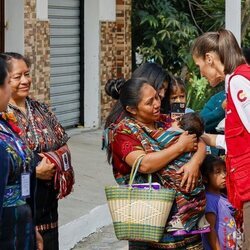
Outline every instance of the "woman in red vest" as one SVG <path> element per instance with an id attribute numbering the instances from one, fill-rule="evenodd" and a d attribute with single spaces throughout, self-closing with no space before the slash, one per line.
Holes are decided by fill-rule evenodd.
<path id="1" fill-rule="evenodd" d="M 213 88 L 224 80 L 225 82 L 225 88 L 227 95 L 226 119 L 225 132 L 225 139 L 227 150 L 227 189 L 230 202 L 237 208 L 243 208 L 243 215 L 245 239 L 245 249 L 250 249 L 250 68 L 246 63 L 244 57 L 235 37 L 229 30 L 222 29 L 217 32 L 209 32 L 205 33 L 196 39 L 191 50 L 194 61 L 199 68 L 201 75 L 205 77 Z"/>

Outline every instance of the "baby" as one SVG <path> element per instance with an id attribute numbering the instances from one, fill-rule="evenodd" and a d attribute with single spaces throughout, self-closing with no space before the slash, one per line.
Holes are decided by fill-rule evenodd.
<path id="1" fill-rule="evenodd" d="M 199 177 L 197 185 L 191 192 L 187 192 L 184 187 L 180 187 L 183 175 L 178 173 L 181 167 L 185 165 L 190 160 L 194 153 L 193 152 L 183 153 L 183 154 L 171 162 L 165 167 L 158 172 L 158 176 L 165 188 L 171 188 L 176 190 L 176 200 L 174 216 L 170 217 L 170 221 L 168 222 L 167 231 L 171 232 L 175 235 L 194 234 L 208 232 L 209 230 L 209 224 L 204 219 L 204 214 L 206 203 L 204 187 L 201 176 Z M 161 148 L 165 148 L 176 142 L 183 131 L 187 131 L 191 134 L 196 134 L 198 139 L 204 132 L 204 124 L 198 113 L 185 113 L 175 124 L 174 126 L 164 131 L 160 137 L 159 143 Z"/>

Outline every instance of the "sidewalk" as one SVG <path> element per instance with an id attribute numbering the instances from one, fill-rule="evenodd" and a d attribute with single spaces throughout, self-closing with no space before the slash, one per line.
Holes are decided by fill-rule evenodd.
<path id="1" fill-rule="evenodd" d="M 84 239 L 84 241 L 80 241 L 73 249 L 74 250 L 127 250 L 128 248 L 128 241 L 119 241 L 115 236 L 113 225 L 109 225 L 100 229 L 95 233 L 91 235 Z"/>
<path id="2" fill-rule="evenodd" d="M 105 152 L 101 150 L 101 140 L 102 130 L 87 131 L 73 130 L 73 134 L 69 130 L 70 139 L 68 144 L 70 148 L 72 156 L 72 163 L 75 173 L 75 184 L 73 193 L 66 198 L 59 201 L 59 234 L 60 250 L 69 250 L 78 242 L 83 238 L 86 237 L 101 227 L 111 224 L 111 219 L 106 202 L 104 190 L 105 185 L 115 184 L 115 183 L 112 173 L 112 169 L 110 165 L 107 164 Z"/>

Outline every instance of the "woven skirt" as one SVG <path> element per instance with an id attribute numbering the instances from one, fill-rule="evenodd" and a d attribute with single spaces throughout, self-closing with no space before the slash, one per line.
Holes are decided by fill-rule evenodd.
<path id="1" fill-rule="evenodd" d="M 15 207 L 9 207 L 3 208 L 2 216 L 0 222 L 0 250 L 6 249 L 11 250 L 21 249 L 30 250 L 36 249 L 35 244 L 35 230 L 32 218 L 31 210 L 28 204 Z"/>
<path id="2" fill-rule="evenodd" d="M 174 236 L 167 234 L 165 234 L 163 238 L 162 242 L 158 243 L 138 242 L 134 242 L 130 241 L 129 244 L 129 250 L 155 250 L 159 249 L 178 250 L 203 250 L 203 247 L 200 235 L 182 236 Z"/>

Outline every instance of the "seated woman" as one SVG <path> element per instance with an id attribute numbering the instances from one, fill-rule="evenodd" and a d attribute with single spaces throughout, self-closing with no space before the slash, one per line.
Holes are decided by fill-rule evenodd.
<path id="1" fill-rule="evenodd" d="M 10 250 L 19 249 L 42 249 L 42 241 L 39 241 L 39 245 L 36 246 L 35 237 L 36 236 L 33 218 L 34 214 L 32 202 L 35 189 L 33 157 L 32 153 L 26 146 L 17 134 L 20 130 L 13 123 L 13 115 L 9 116 L 5 113 L 11 93 L 9 82 L 9 78 L 6 64 L 3 59 L 0 58 L 0 157 L 1 161 L 0 168 L 1 173 L 0 176 L 0 249 L 6 249 Z"/>
<path id="2" fill-rule="evenodd" d="M 139 169 L 140 174 L 136 178 L 137 183 L 146 182 L 145 174 L 153 173 L 153 180 L 157 181 L 163 185 L 159 177 L 159 171 L 163 168 L 170 162 L 185 152 L 195 151 L 197 148 L 197 139 L 195 135 L 189 135 L 188 132 L 183 132 L 175 143 L 166 148 L 161 148 L 156 140 L 157 136 L 171 126 L 170 119 L 166 116 L 160 114 L 160 108 L 161 102 L 157 91 L 143 78 L 133 78 L 117 86 L 114 81 L 109 87 L 110 96 L 112 93 L 119 94 L 119 100 L 127 116 L 111 129 L 111 134 L 109 138 L 109 142 L 107 148 L 108 157 L 112 156 L 112 161 L 114 176 L 119 184 L 124 184 L 128 182 L 131 167 L 138 156 L 145 153 Z M 171 246 L 174 250 L 181 246 L 185 249 L 202 249 L 200 235 L 186 236 L 181 236 L 175 237 L 167 233 L 163 238 L 161 243 L 130 243 L 130 249 L 167 249 Z M 190 161 L 179 169 L 182 179 L 180 186 L 185 188 L 186 192 L 191 192 L 197 185 L 199 174 L 199 167 L 205 156 L 205 145 L 199 141 L 198 151 L 194 155 Z"/>

